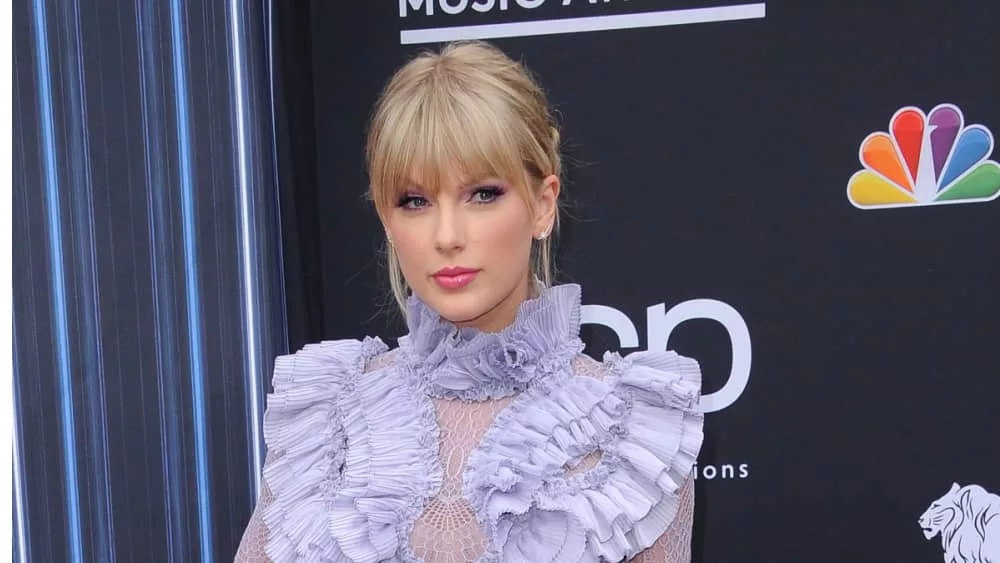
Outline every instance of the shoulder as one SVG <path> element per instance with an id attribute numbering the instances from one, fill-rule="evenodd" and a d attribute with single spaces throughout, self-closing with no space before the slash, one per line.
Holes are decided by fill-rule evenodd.
<path id="1" fill-rule="evenodd" d="M 346 560 L 342 550 L 376 551 L 374 547 L 361 542 L 351 543 L 338 535 L 339 531 L 325 524 L 334 513 L 360 527 L 368 526 L 366 509 L 354 507 L 353 500 L 338 508 L 333 506 L 338 490 L 352 463 L 359 465 L 358 473 L 369 474 L 365 466 L 375 458 L 394 454 L 371 446 L 371 434 L 379 432 L 366 417 L 370 412 L 391 410 L 396 395 L 385 400 L 368 391 L 377 387 L 396 387 L 390 378 L 368 377 L 372 365 L 390 360 L 392 354 L 384 343 L 375 337 L 361 340 L 336 340 L 310 344 L 293 353 L 280 356 L 274 361 L 273 392 L 268 395 L 263 427 L 264 438 L 268 451 L 268 461 L 262 472 L 263 482 L 272 499 L 263 509 L 262 518 L 269 531 L 266 553 L 271 561 L 326 558 Z M 349 460 L 348 436 L 352 437 L 352 446 L 365 453 L 353 462 Z M 353 560 L 376 560 L 366 555 Z M 384 520 L 384 515 L 380 513 L 371 519 Z"/>
<path id="2" fill-rule="evenodd" d="M 379 338 L 368 338 L 361 340 L 354 339 L 334 340 L 308 344 L 296 352 L 276 357 L 272 381 L 273 391 L 267 395 L 267 408 L 264 415 L 263 428 L 265 442 L 269 450 L 279 455 L 290 446 L 317 430 L 317 425 L 323 425 L 340 413 L 339 398 L 344 391 L 352 388 L 356 380 L 364 371 L 370 359 L 386 352 L 388 348 Z"/>
<path id="3" fill-rule="evenodd" d="M 608 383 L 623 392 L 637 394 L 650 404 L 687 411 L 696 411 L 700 399 L 702 379 L 700 365 L 692 358 L 683 356 L 673 351 L 640 351 L 624 356 L 606 352 L 603 364 L 608 373 Z"/>
<path id="4" fill-rule="evenodd" d="M 574 358 L 571 365 L 574 375 L 601 380 L 620 393 L 639 393 L 647 400 L 655 404 L 689 410 L 695 410 L 700 399 L 702 380 L 700 365 L 695 359 L 681 355 L 673 351 L 639 351 L 623 356 L 617 353 L 608 352 L 604 354 L 603 361 L 598 361 L 582 353 Z"/>
<path id="5" fill-rule="evenodd" d="M 275 360 L 272 382 L 275 396 L 291 388 L 306 386 L 318 386 L 326 388 L 337 386 L 345 380 L 364 371 L 369 360 L 388 351 L 388 347 L 378 338 L 367 337 L 362 340 L 354 339 L 332 340 L 309 344 L 295 352 L 279 356 Z"/>

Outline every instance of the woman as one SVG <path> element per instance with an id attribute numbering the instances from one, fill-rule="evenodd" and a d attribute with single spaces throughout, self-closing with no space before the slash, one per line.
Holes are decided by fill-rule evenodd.
<path id="1" fill-rule="evenodd" d="M 581 294 L 578 285 L 551 286 L 550 235 L 558 227 L 560 182 L 558 136 L 545 97 L 523 67 L 489 45 L 470 41 L 418 56 L 395 74 L 376 107 L 367 144 L 370 195 L 386 233 L 390 282 L 410 330 L 392 351 L 378 338 L 322 342 L 277 359 L 263 429 L 269 452 L 263 471 L 263 492 L 236 557 L 237 561 L 599 562 L 628 560 L 671 563 L 689 560 L 693 504 L 692 469 L 702 441 L 702 415 L 695 411 L 701 386 L 698 363 L 670 352 L 637 352 L 624 358 L 609 353 L 601 364 L 584 355 L 579 335 Z"/>

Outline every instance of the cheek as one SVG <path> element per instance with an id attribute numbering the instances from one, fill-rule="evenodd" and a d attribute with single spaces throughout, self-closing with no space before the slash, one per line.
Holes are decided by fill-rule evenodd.
<path id="1" fill-rule="evenodd" d="M 477 238 L 488 248 L 493 251 L 508 253 L 514 253 L 510 258 L 524 259 L 523 254 L 530 249 L 531 239 L 531 226 L 530 217 L 527 210 L 520 201 L 506 201 L 504 206 L 489 214 L 481 221 L 477 223 Z"/>
<path id="2" fill-rule="evenodd" d="M 390 222 L 390 229 L 393 239 L 393 247 L 402 267 L 405 272 L 409 269 L 420 265 L 414 262 L 419 261 L 422 256 L 427 256 L 432 242 L 431 234 L 426 232 L 420 221 L 404 220 Z"/>

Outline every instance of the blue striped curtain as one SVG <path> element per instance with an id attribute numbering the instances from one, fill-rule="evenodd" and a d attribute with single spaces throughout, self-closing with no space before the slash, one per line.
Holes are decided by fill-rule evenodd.
<path id="1" fill-rule="evenodd" d="M 231 558 L 256 497 L 262 453 L 260 420 L 273 357 L 287 349 L 283 308 L 279 214 L 274 162 L 269 55 L 269 5 L 238 0 L 200 2 L 120 0 L 20 0 L 14 4 L 14 160 L 15 508 L 15 561 L 223 561 Z"/>

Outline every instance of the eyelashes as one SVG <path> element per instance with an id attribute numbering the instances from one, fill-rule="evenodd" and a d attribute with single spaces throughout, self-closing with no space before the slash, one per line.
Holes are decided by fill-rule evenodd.
<path id="1" fill-rule="evenodd" d="M 497 185 L 483 185 L 475 188 L 471 190 L 468 200 L 469 203 L 480 205 L 492 203 L 502 197 L 506 192 L 505 188 Z M 404 209 L 413 210 L 422 209 L 430 204 L 427 198 L 418 194 L 410 193 L 403 193 L 397 201 L 397 207 Z"/>
<path id="2" fill-rule="evenodd" d="M 409 194 L 403 194 L 399 199 L 397 203 L 397 207 L 405 209 L 417 209 L 421 208 L 427 204 L 426 198 L 417 195 Z"/>
<path id="3" fill-rule="evenodd" d="M 502 187 L 494 185 L 484 186 L 475 188 L 471 195 L 471 202 L 480 204 L 490 203 L 501 197 L 506 192 Z"/>

